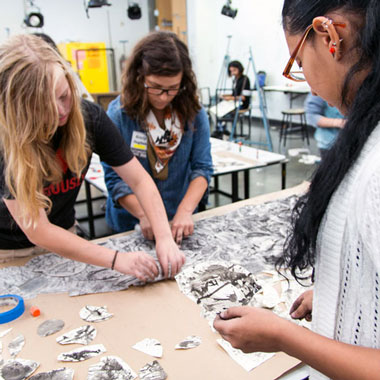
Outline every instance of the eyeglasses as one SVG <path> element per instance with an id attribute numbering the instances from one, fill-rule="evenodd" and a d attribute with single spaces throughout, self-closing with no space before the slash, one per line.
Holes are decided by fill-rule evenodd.
<path id="1" fill-rule="evenodd" d="M 283 76 L 289 79 L 298 82 L 306 81 L 302 68 L 298 68 L 302 70 L 291 70 L 297 57 L 299 52 L 303 46 L 307 38 L 309 33 L 313 28 L 313 23 L 306 28 L 304 33 L 293 52 L 283 72 Z M 326 28 L 331 24 L 338 27 L 345 27 L 347 24 L 332 22 L 330 19 L 330 24 L 325 24 Z"/>
<path id="2" fill-rule="evenodd" d="M 168 96 L 174 96 L 184 89 L 185 88 L 162 89 L 164 88 L 151 87 L 144 83 L 144 86 L 148 93 L 154 95 L 161 95 L 166 92 Z"/>

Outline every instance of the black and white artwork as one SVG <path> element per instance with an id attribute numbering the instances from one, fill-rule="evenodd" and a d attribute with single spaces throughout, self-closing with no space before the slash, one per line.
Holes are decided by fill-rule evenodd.
<path id="1" fill-rule="evenodd" d="M 254 274 L 267 270 L 273 270 L 273 259 L 281 254 L 283 245 L 289 226 L 290 212 L 296 201 L 297 196 L 287 198 L 256 205 L 246 206 L 225 215 L 213 217 L 196 222 L 194 234 L 183 240 L 181 248 L 186 254 L 186 266 L 192 266 L 207 261 L 217 261 L 232 262 L 240 265 Z M 7 267 L 0 270 L 0 294 L 18 294 L 27 299 L 43 293 L 58 293 L 67 292 L 71 295 L 76 295 L 115 291 L 125 289 L 133 285 L 144 285 L 134 277 L 119 273 L 108 268 L 104 268 L 72 261 L 55 254 L 46 254 L 34 257 L 25 265 L 21 267 Z M 154 247 L 154 242 L 146 240 L 139 231 L 126 236 L 111 238 L 102 244 L 113 249 L 117 249 L 121 252 L 136 251 L 144 251 L 150 254 L 156 259 Z M 160 275 L 155 281 L 162 280 Z"/>
<path id="2" fill-rule="evenodd" d="M 130 366 L 120 358 L 115 356 L 107 356 L 102 358 L 100 362 L 90 366 L 88 371 L 88 375 L 87 380 L 134 380 L 137 376 Z"/>
<path id="3" fill-rule="evenodd" d="M 139 370 L 139 378 L 142 380 L 163 380 L 167 379 L 167 375 L 157 360 L 155 360 L 151 363 L 148 363 Z"/>
<path id="4" fill-rule="evenodd" d="M 8 345 L 8 349 L 11 357 L 14 358 L 17 356 L 22 349 L 25 344 L 25 339 L 23 335 L 21 334 L 20 334 L 14 338 Z"/>
<path id="5" fill-rule="evenodd" d="M 247 354 L 238 349 L 233 348 L 231 344 L 227 341 L 223 339 L 217 339 L 217 341 L 222 348 L 228 353 L 230 357 L 246 370 L 247 372 L 250 371 L 258 366 L 275 355 L 275 353 L 267 353 L 261 352 L 249 353 Z"/>
<path id="6" fill-rule="evenodd" d="M 60 361 L 77 362 L 86 360 L 103 353 L 106 352 L 105 346 L 101 344 L 97 344 L 97 345 L 86 346 L 81 348 L 78 348 L 68 352 L 62 353 L 58 355 L 57 360 Z"/>
<path id="7" fill-rule="evenodd" d="M 107 307 L 108 306 L 95 306 L 87 305 L 81 309 L 79 313 L 81 319 L 82 319 L 88 322 L 99 322 L 104 321 L 110 319 L 113 315 L 114 314 L 108 312 Z"/>
<path id="8" fill-rule="evenodd" d="M 177 350 L 185 350 L 197 347 L 201 344 L 201 337 L 192 335 L 187 337 L 176 345 L 175 348 Z"/>
<path id="9" fill-rule="evenodd" d="M 69 344 L 79 344 L 86 345 L 90 343 L 96 336 L 96 330 L 93 326 L 89 325 L 86 325 L 72 330 L 56 338 L 56 341 L 60 344 L 64 345 Z"/>
<path id="10" fill-rule="evenodd" d="M 161 358 L 163 353 L 163 348 L 161 344 L 157 339 L 151 338 L 146 338 L 141 341 L 138 342 L 134 345 L 131 347 L 137 350 L 152 356 L 154 357 Z"/>
<path id="11" fill-rule="evenodd" d="M 61 368 L 47 372 L 42 372 L 35 375 L 30 378 L 29 380 L 73 380 L 74 374 L 74 370 L 69 368 Z"/>
<path id="12" fill-rule="evenodd" d="M 39 363 L 34 361 L 21 359 L 16 359 L 12 360 L 7 360 L 0 370 L 0 379 L 7 380 L 23 380 L 27 378 L 39 367 Z"/>
<path id="13" fill-rule="evenodd" d="M 45 321 L 39 325 L 37 330 L 37 334 L 44 337 L 51 335 L 61 330 L 64 326 L 64 321 L 56 319 L 51 319 Z"/>
<path id="14" fill-rule="evenodd" d="M 247 305 L 253 297 L 261 288 L 257 283 L 253 275 L 242 266 L 228 262 L 217 261 L 219 262 L 205 262 L 186 268 L 176 276 L 177 283 L 181 291 L 198 304 L 202 305 L 202 313 L 204 317 L 210 321 L 214 320 L 216 314 L 230 307 Z"/>

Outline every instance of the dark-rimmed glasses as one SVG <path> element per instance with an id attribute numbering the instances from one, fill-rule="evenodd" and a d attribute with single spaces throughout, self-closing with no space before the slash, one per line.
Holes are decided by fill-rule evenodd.
<path id="1" fill-rule="evenodd" d="M 306 29 L 303 35 L 294 50 L 283 72 L 283 76 L 291 80 L 298 82 L 302 82 L 306 80 L 304 76 L 302 68 L 299 70 L 291 70 L 297 57 L 299 52 L 307 38 L 309 33 L 313 28 L 313 23 L 306 28 Z M 345 27 L 347 24 L 333 22 L 329 19 L 330 23 L 326 26 L 331 25 L 331 24 L 338 27 Z"/>
<path id="2" fill-rule="evenodd" d="M 149 94 L 156 95 L 160 96 L 161 95 L 166 92 L 168 96 L 174 96 L 184 89 L 185 88 L 178 88 L 166 89 L 148 86 L 148 85 L 144 83 L 144 86 L 146 90 Z"/>

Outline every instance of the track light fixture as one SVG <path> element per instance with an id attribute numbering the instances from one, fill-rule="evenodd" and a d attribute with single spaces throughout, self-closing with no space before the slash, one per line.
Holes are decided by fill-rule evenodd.
<path id="1" fill-rule="evenodd" d="M 222 14 L 228 17 L 230 17 L 234 19 L 236 16 L 238 11 L 239 10 L 235 8 L 235 9 L 231 7 L 232 0 L 227 0 L 226 4 L 223 7 L 221 13 Z"/>
<path id="2" fill-rule="evenodd" d="M 127 10 L 127 14 L 129 18 L 133 20 L 140 19 L 142 15 L 141 7 L 136 3 L 134 2 L 131 3 L 130 2 Z"/>
<path id="3" fill-rule="evenodd" d="M 88 8 L 99 8 L 103 6 L 110 6 L 113 4 L 108 3 L 108 0 L 84 0 L 84 5 L 87 17 L 89 18 Z"/>
<path id="4" fill-rule="evenodd" d="M 27 14 L 24 20 L 24 22 L 28 27 L 41 28 L 44 26 L 44 16 L 39 12 L 32 12 L 28 14 Z"/>

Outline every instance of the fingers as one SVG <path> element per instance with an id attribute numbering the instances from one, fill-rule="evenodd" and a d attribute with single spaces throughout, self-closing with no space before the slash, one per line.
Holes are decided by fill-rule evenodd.
<path id="1" fill-rule="evenodd" d="M 289 311 L 289 314 L 292 314 L 301 304 L 303 300 L 303 295 L 300 295 L 293 303 Z"/>
<path id="2" fill-rule="evenodd" d="M 219 317 L 224 320 L 228 320 L 230 319 L 242 317 L 244 313 L 244 309 L 240 307 L 232 307 L 224 311 L 219 314 Z"/>
<path id="3" fill-rule="evenodd" d="M 300 319 L 305 318 L 309 313 L 311 316 L 311 312 L 309 308 L 306 304 L 302 302 L 295 310 L 290 313 L 290 316 L 294 319 Z"/>
<path id="4" fill-rule="evenodd" d="M 178 245 L 180 245 L 184 237 L 185 238 L 186 238 L 192 234 L 193 234 L 194 230 L 194 224 L 192 219 L 191 216 L 186 216 L 188 217 L 184 218 L 179 217 L 174 219 L 172 225 L 171 229 L 173 238 L 175 240 Z"/>

